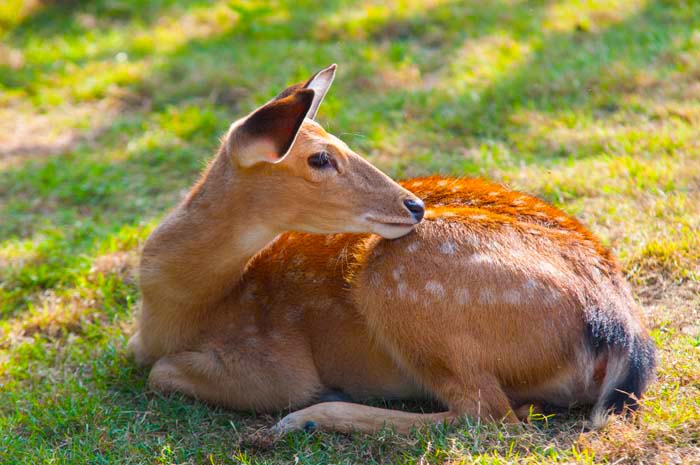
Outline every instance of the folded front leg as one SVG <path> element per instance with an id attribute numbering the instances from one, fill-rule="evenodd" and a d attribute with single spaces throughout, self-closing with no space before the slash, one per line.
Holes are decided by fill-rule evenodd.
<path id="1" fill-rule="evenodd" d="M 292 366 L 282 363 L 274 363 L 268 359 L 254 355 L 246 358 L 243 354 L 219 354 L 213 351 L 194 352 L 190 351 L 169 355 L 158 360 L 152 368 L 149 378 L 149 386 L 154 390 L 165 392 L 179 392 L 213 404 L 239 410 L 271 411 L 308 405 L 314 401 L 323 388 L 311 363 L 304 364 L 297 360 Z"/>
<path id="2" fill-rule="evenodd" d="M 428 414 L 413 413 L 372 407 L 360 404 L 341 402 L 325 402 L 291 413 L 278 422 L 273 429 L 274 434 L 278 436 L 297 430 L 303 430 L 310 431 L 315 429 L 348 433 L 354 431 L 369 433 L 377 432 L 386 427 L 390 427 L 401 433 L 407 433 L 415 426 L 453 421 L 457 415 L 451 412 L 432 413 Z"/>

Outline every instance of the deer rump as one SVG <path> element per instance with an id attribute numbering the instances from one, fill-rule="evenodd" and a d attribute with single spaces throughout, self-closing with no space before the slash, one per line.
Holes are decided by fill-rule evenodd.
<path id="1" fill-rule="evenodd" d="M 471 412 L 476 408 L 483 416 L 498 420 L 530 404 L 567 408 L 579 405 L 595 405 L 592 418 L 597 426 L 604 422 L 609 409 L 618 413 L 634 407 L 654 372 L 655 349 L 640 323 L 638 310 L 614 260 L 578 222 L 537 199 L 477 179 L 422 178 L 401 183 L 427 200 L 428 218 L 410 234 L 388 242 L 376 236 L 339 234 L 323 237 L 295 233 L 285 234 L 258 256 L 249 267 L 250 283 L 258 283 L 274 275 L 274 289 L 259 294 L 261 311 L 270 311 L 270 322 L 291 314 L 303 322 L 298 336 L 315 354 L 322 393 L 340 390 L 359 402 L 375 397 L 394 398 L 418 397 L 424 391 L 458 412 Z M 357 337 L 358 320 L 369 337 Z M 504 393 L 489 397 L 480 387 Z M 388 374 L 386 381 L 376 374 L 381 368 Z M 387 369 L 386 358 L 392 360 L 393 369 Z"/>

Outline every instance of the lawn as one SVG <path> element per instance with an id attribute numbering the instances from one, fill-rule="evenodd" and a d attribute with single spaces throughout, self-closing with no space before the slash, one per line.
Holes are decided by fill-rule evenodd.
<path id="1" fill-rule="evenodd" d="M 582 0 L 277 1 L 152 0 L 145 5 L 135 0 L 53 1 L 11 0 L 0 3 L 0 463 L 541 463 L 700 463 L 700 7 L 695 0 Z M 616 418 L 602 431 L 584 431 L 584 412 L 578 411 L 508 427 L 468 421 L 452 427 L 424 428 L 407 437 L 388 431 L 376 435 L 292 434 L 268 449 L 251 439 L 256 431 L 280 418 L 220 410 L 181 396 L 161 396 L 146 389 L 147 370 L 137 368 L 125 350 L 139 298 L 135 274 L 139 249 L 151 229 L 182 196 L 218 145 L 218 138 L 233 121 L 293 82 L 334 61 L 340 65 L 337 78 L 319 113 L 321 124 L 396 179 L 432 173 L 490 178 L 541 197 L 581 219 L 615 251 L 643 309 L 660 353 L 659 373 L 636 417 L 626 421 Z"/>

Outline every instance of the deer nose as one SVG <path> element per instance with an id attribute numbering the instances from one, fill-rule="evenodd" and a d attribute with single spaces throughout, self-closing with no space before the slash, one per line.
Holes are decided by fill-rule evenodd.
<path id="1" fill-rule="evenodd" d="M 403 201 L 405 207 L 409 210 L 417 222 L 421 221 L 423 217 L 425 212 L 424 203 L 419 199 L 407 199 Z"/>

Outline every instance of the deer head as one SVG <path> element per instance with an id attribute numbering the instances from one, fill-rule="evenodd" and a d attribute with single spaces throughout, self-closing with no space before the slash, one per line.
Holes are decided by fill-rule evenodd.
<path id="1" fill-rule="evenodd" d="M 421 221 L 424 211 L 423 202 L 350 149 L 344 142 L 327 132 L 313 119 L 334 78 L 336 66 L 332 65 L 315 74 L 308 81 L 289 87 L 276 97 L 247 116 L 233 123 L 225 138 L 223 153 L 229 158 L 239 184 L 245 186 L 246 201 L 254 206 L 255 215 L 281 230 L 320 233 L 350 232 L 355 233 L 373 232 L 387 238 L 397 238 L 408 233 Z"/>

